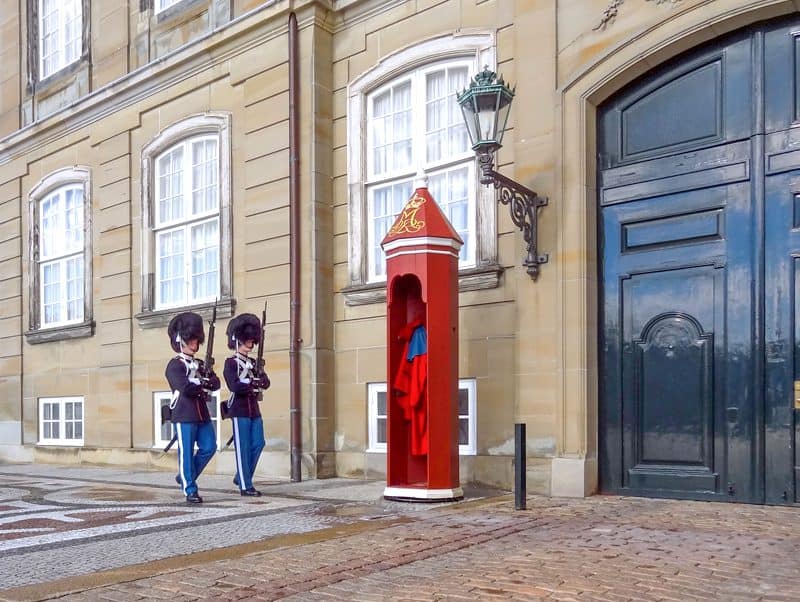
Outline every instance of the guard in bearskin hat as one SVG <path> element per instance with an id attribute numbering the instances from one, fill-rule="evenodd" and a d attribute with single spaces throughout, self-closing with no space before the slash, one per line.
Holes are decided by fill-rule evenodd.
<path id="1" fill-rule="evenodd" d="M 262 396 L 261 392 L 270 386 L 270 381 L 263 368 L 263 361 L 255 361 L 249 356 L 256 344 L 263 345 L 262 323 L 255 314 L 246 313 L 237 316 L 231 320 L 227 328 L 228 347 L 236 352 L 225 361 L 223 375 L 231 395 L 227 402 L 227 415 L 232 418 L 237 472 L 234 482 L 239 488 L 241 496 L 259 496 L 262 494 L 253 486 L 253 476 L 260 456 L 265 444 L 263 425 L 259 404 Z"/>
<path id="2" fill-rule="evenodd" d="M 179 473 L 176 477 L 189 503 L 202 503 L 196 480 L 216 451 L 216 434 L 206 402 L 211 392 L 220 389 L 220 381 L 212 369 L 206 369 L 203 361 L 195 357 L 201 344 L 205 341 L 202 316 L 191 312 L 184 312 L 173 317 L 168 326 L 168 334 L 171 347 L 178 354 L 168 362 L 165 374 L 172 392 L 171 408 L 171 420 L 175 427 L 179 451 Z"/>

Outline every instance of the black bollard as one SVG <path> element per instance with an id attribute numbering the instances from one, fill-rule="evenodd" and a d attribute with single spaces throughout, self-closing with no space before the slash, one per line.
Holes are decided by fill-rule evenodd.
<path id="1" fill-rule="evenodd" d="M 525 423 L 515 423 L 515 510 L 526 510 L 526 499 L 527 495 L 526 488 L 526 427 Z"/>

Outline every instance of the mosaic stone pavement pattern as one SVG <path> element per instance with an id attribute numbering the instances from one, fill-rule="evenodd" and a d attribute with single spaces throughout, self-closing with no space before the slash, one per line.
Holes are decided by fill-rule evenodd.
<path id="1" fill-rule="evenodd" d="M 363 481 L 363 491 L 354 496 L 352 482 L 346 483 L 336 480 L 296 484 L 289 496 L 274 491 L 291 488 L 288 484 L 256 482 L 265 495 L 259 498 L 241 497 L 231 483 L 231 476 L 201 475 L 200 484 L 205 503 L 197 505 L 186 504 L 173 475 L 166 473 L 129 472 L 87 468 L 62 468 L 46 466 L 0 465 L 0 590 L 217 548 L 260 540 L 282 534 L 309 532 L 356 520 L 346 512 L 332 510 L 336 505 L 352 505 L 361 497 L 373 499 L 379 496 L 383 486 Z"/>

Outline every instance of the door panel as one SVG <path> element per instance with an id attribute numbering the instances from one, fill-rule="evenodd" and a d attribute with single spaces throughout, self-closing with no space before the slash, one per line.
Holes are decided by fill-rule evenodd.
<path id="1" fill-rule="evenodd" d="M 761 159 L 751 135 L 757 124 L 753 111 L 753 38 L 741 34 L 662 68 L 603 109 L 598 123 L 601 144 L 599 161 L 601 289 L 600 476 L 601 490 L 626 494 L 757 502 L 764 499 L 759 429 L 762 418 L 761 393 L 754 387 L 757 373 L 757 255 L 760 195 L 754 183 L 761 173 Z"/>
<path id="2" fill-rule="evenodd" d="M 798 429 L 797 410 L 794 409 L 795 390 L 794 382 L 800 382 L 800 342 L 798 306 L 800 287 L 800 155 L 796 155 L 792 149 L 800 146 L 800 131 L 791 130 L 768 135 L 766 144 L 767 166 L 777 155 L 782 157 L 781 170 L 768 171 L 765 180 L 766 202 L 765 225 L 766 255 L 769 259 L 766 264 L 765 344 L 766 354 L 765 426 L 766 498 L 767 503 L 785 503 L 789 501 L 800 501 L 796 487 Z M 795 158 L 793 163 L 788 161 L 789 156 Z"/>
<path id="3" fill-rule="evenodd" d="M 800 392 L 795 390 L 795 382 L 800 380 L 800 318 L 798 304 L 800 288 L 800 131 L 797 127 L 800 114 L 800 95 L 798 71 L 800 67 L 800 19 L 776 23 L 765 30 L 764 52 L 765 140 L 764 145 L 765 189 L 765 288 L 764 319 L 765 357 L 764 419 L 765 499 L 766 503 L 783 504 L 800 501 L 797 484 L 800 473 L 800 422 L 794 400 Z"/>
<path id="4" fill-rule="evenodd" d="M 619 96 L 610 104 L 605 106 L 599 123 L 600 169 L 712 146 L 747 138 L 751 134 L 752 92 L 740 82 L 751 81 L 751 41 L 748 36 L 738 35 L 722 46 L 701 50 L 688 57 L 661 67 L 634 88 Z"/>
<path id="5" fill-rule="evenodd" d="M 752 325 L 752 295 L 750 286 L 741 287 L 740 273 L 749 272 L 749 255 L 728 248 L 731 239 L 739 242 L 752 239 L 752 222 L 749 212 L 749 182 L 738 183 L 613 204 L 602 210 L 604 278 L 603 396 L 601 421 L 604 425 L 601 449 L 601 480 L 604 490 L 641 495 L 719 499 L 752 500 L 755 480 L 750 466 L 729 465 L 729 449 L 738 446 L 741 438 L 729 422 L 751 414 L 746 408 L 752 406 L 752 389 L 742 386 L 741 375 L 753 372 L 748 339 Z M 726 146 L 717 150 L 721 160 L 732 157 L 748 165 L 744 145 L 735 150 Z M 698 167 L 702 170 L 710 153 L 705 153 Z M 737 353 L 731 353 L 731 345 L 738 345 Z"/>

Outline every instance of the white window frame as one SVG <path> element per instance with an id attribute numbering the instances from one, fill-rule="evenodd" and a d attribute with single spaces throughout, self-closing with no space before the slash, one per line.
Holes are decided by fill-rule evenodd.
<path id="1" fill-rule="evenodd" d="M 90 172 L 87 167 L 77 166 L 55 171 L 42 179 L 30 190 L 28 216 L 30 233 L 29 238 L 29 269 L 30 294 L 29 298 L 30 328 L 26 335 L 30 343 L 39 343 L 54 340 L 89 336 L 93 335 L 92 271 L 91 254 L 92 226 L 91 221 Z M 83 197 L 83 246 L 81 250 L 61 256 L 41 259 L 42 236 L 41 223 L 41 204 L 53 195 L 68 189 L 81 189 Z M 67 320 L 44 324 L 44 301 L 41 262 L 81 255 L 83 265 L 82 292 L 83 315 L 79 319 Z"/>
<path id="2" fill-rule="evenodd" d="M 57 8 L 56 17 L 57 22 L 53 31 L 47 32 L 52 38 L 56 49 L 53 53 L 58 58 L 50 71 L 45 70 L 45 21 L 48 16 L 44 14 L 44 6 L 45 0 L 38 0 L 38 39 L 40 79 L 45 79 L 79 60 L 82 56 L 83 34 L 83 0 L 66 0 Z M 67 8 L 69 4 L 73 12 L 77 10 L 77 32 L 73 32 L 73 37 L 68 41 L 64 39 L 68 28 L 68 17 L 73 15 Z M 73 56 L 68 54 L 68 50 L 77 42 L 78 48 L 77 53 Z"/>
<path id="3" fill-rule="evenodd" d="M 348 288 L 353 289 L 347 303 L 354 304 L 377 302 L 385 298 L 385 293 L 358 293 L 357 288 L 385 284 L 385 278 L 377 279 L 368 256 L 371 251 L 369 190 L 374 181 L 369 179 L 368 158 L 367 122 L 370 96 L 416 71 L 442 66 L 445 61 L 465 62 L 472 65 L 471 77 L 486 65 L 496 70 L 495 39 L 493 33 L 457 33 L 435 38 L 404 49 L 385 58 L 375 67 L 351 82 L 348 88 L 348 207 L 349 279 Z M 470 263 L 476 269 L 497 269 L 497 233 L 495 192 L 493 188 L 480 185 L 477 180 L 473 156 L 470 178 L 475 187 L 475 211 L 470 224 L 475 236 L 474 257 Z M 493 287 L 498 285 L 499 273 L 493 277 L 475 276 L 474 282 L 465 285 L 466 273 L 459 278 L 462 289 Z M 455 165 L 456 161 L 434 166 L 440 168 Z"/>
<path id="4" fill-rule="evenodd" d="M 154 441 L 153 448 L 158 449 L 163 449 L 169 443 L 170 439 L 163 439 L 161 431 L 161 409 L 162 405 L 167 405 L 171 402 L 172 394 L 170 391 L 157 391 L 153 393 Z M 214 424 L 216 445 L 217 450 L 222 450 L 221 431 L 221 418 L 219 415 L 219 403 L 221 399 L 220 389 L 211 393 L 212 401 L 209 403 L 212 423 Z M 177 450 L 177 446 L 173 446 L 173 450 Z M 174 427 L 171 423 L 171 433 Z"/>
<path id="5" fill-rule="evenodd" d="M 378 441 L 378 418 L 382 418 L 386 419 L 388 437 L 388 397 L 386 407 L 387 411 L 387 415 L 378 415 L 378 394 L 381 393 L 387 394 L 387 382 L 367 383 L 368 413 L 368 447 L 366 451 L 371 452 L 386 453 L 387 449 L 387 443 Z"/>
<path id="6" fill-rule="evenodd" d="M 373 382 L 367 384 L 368 418 L 368 445 L 366 451 L 372 453 L 387 453 L 387 442 L 378 441 L 378 418 L 387 418 L 387 437 L 388 435 L 388 398 L 387 402 L 387 416 L 378 415 L 378 393 L 387 393 L 387 382 Z M 459 416 L 459 420 L 466 417 L 468 421 L 468 443 L 459 445 L 459 456 L 477 455 L 477 382 L 475 378 L 464 378 L 458 380 L 458 390 L 467 390 L 468 398 L 468 416 Z"/>
<path id="7" fill-rule="evenodd" d="M 209 306 L 217 299 L 220 312 L 217 317 L 225 317 L 232 314 L 231 159 L 231 117 L 229 113 L 209 112 L 187 118 L 168 127 L 142 149 L 142 222 L 144 226 L 141 230 L 142 300 L 142 313 L 136 317 L 143 327 L 162 327 L 178 307 L 194 307 L 204 304 Z M 208 296 L 201 299 L 191 299 L 191 279 L 187 277 L 185 303 L 161 303 L 158 290 L 159 266 L 156 236 L 178 223 L 160 222 L 158 214 L 157 173 L 157 162 L 159 158 L 182 144 L 186 144 L 188 149 L 192 141 L 214 138 L 217 143 L 217 210 L 188 216 L 177 227 L 185 227 L 188 235 L 191 227 L 209 219 L 218 219 L 219 246 L 218 251 L 218 289 L 216 297 Z M 184 173 L 183 195 L 188 198 L 192 194 L 185 181 L 191 175 Z M 185 155 L 184 161 L 191 163 L 191 156 Z M 191 245 L 187 237 L 184 244 Z M 190 261 L 188 253 L 183 259 Z"/>
<path id="8" fill-rule="evenodd" d="M 84 445 L 85 429 L 86 422 L 85 415 L 85 401 L 83 396 L 72 396 L 70 397 L 42 397 L 38 399 L 38 445 L 69 446 L 80 447 Z M 79 403 L 81 407 L 81 416 L 80 420 L 81 428 L 81 437 L 68 439 L 65 436 L 66 413 L 65 406 L 69 403 Z M 44 430 L 45 420 L 44 422 L 45 404 L 57 405 L 59 409 L 59 438 L 45 438 Z M 71 422 L 78 422 L 76 419 Z"/>

